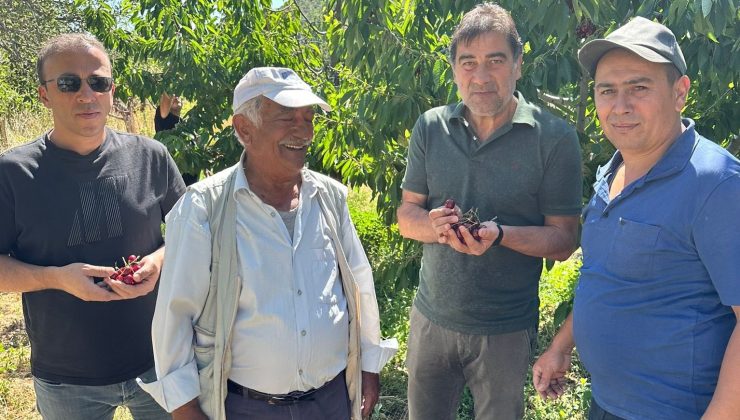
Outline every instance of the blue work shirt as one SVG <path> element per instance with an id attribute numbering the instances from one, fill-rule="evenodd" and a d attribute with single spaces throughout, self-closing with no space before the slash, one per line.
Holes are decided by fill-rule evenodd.
<path id="1" fill-rule="evenodd" d="M 584 222 L 582 239 L 583 263 L 575 300 L 573 324 L 575 341 L 581 359 L 592 378 L 592 393 L 599 405 L 612 414 L 628 419 L 698 419 L 705 411 L 714 393 L 725 349 L 736 322 L 731 306 L 740 304 L 740 162 L 724 149 L 695 132 L 693 120 L 683 119 L 685 130 L 649 172 L 626 187 L 613 199 L 609 200 L 609 181 L 623 160 L 618 151 L 609 163 L 598 171 L 594 194 L 583 213 Z"/>

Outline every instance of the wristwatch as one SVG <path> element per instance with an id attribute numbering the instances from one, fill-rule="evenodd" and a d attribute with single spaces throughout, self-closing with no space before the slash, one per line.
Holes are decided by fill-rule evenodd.
<path id="1" fill-rule="evenodd" d="M 496 225 L 498 229 L 498 235 L 496 239 L 493 242 L 491 246 L 494 247 L 499 246 L 503 238 L 504 234 L 502 227 L 497 221 L 493 220 Z"/>

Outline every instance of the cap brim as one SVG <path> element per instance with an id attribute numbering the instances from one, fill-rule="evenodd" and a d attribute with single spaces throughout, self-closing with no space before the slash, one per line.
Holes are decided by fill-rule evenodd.
<path id="1" fill-rule="evenodd" d="M 615 41 L 603 39 L 598 39 L 587 42 L 578 52 L 578 59 L 581 65 L 588 73 L 592 78 L 595 77 L 595 73 L 598 62 L 606 53 L 613 49 L 618 48 L 626 49 L 634 53 L 648 61 L 658 63 L 672 63 L 671 61 L 653 50 L 643 46 L 631 44 L 626 44 Z"/>
<path id="2" fill-rule="evenodd" d="M 332 108 L 321 98 L 309 91 L 301 89 L 288 89 L 282 88 L 271 92 L 263 93 L 264 96 L 285 107 L 296 108 L 314 105 L 320 106 L 324 111 L 329 112 Z"/>

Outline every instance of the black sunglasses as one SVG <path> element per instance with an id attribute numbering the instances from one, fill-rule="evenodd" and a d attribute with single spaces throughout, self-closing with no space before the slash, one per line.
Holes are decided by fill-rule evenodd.
<path id="1" fill-rule="evenodd" d="M 66 75 L 53 79 L 43 81 L 43 85 L 56 80 L 56 85 L 60 92 L 78 92 L 81 87 L 82 79 L 76 75 Z M 101 93 L 110 91 L 113 85 L 113 81 L 112 77 L 98 76 L 91 76 L 85 79 L 87 83 L 93 91 Z"/>

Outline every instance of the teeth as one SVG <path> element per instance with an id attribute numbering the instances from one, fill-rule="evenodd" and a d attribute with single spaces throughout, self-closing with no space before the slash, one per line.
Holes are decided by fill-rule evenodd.
<path id="1" fill-rule="evenodd" d="M 304 148 L 307 146 L 303 145 L 283 145 L 287 148 L 295 150 L 299 150 Z"/>

